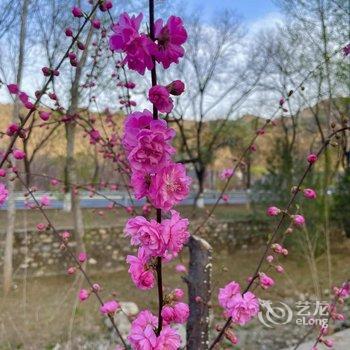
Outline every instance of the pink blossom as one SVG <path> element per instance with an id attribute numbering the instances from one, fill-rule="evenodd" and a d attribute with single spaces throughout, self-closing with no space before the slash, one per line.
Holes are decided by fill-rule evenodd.
<path id="1" fill-rule="evenodd" d="M 0 206 L 4 204 L 8 197 L 8 191 L 5 185 L 1 183 L 0 184 Z"/>
<path id="2" fill-rule="evenodd" d="M 16 149 L 14 150 L 13 151 L 13 155 L 15 159 L 20 160 L 24 159 L 25 157 L 25 153 L 21 150 Z"/>
<path id="3" fill-rule="evenodd" d="M 65 35 L 68 37 L 72 37 L 73 36 L 73 32 L 71 28 L 69 28 L 69 27 L 65 29 Z"/>
<path id="4" fill-rule="evenodd" d="M 240 293 L 240 286 L 237 282 L 233 281 L 232 281 L 223 288 L 220 288 L 218 297 L 219 303 L 222 307 L 226 309 L 230 300 L 236 295 Z"/>
<path id="5" fill-rule="evenodd" d="M 186 273 L 187 272 L 187 268 L 182 264 L 177 264 L 175 267 L 176 272 L 182 273 Z"/>
<path id="6" fill-rule="evenodd" d="M 160 256 L 164 254 L 166 247 L 164 242 L 164 238 L 162 232 L 162 226 L 155 220 L 148 221 L 143 216 L 137 216 L 137 217 L 129 219 L 126 225 L 125 230 L 125 235 L 131 237 L 131 245 L 141 245 L 144 249 L 146 254 L 153 257 Z"/>
<path id="7" fill-rule="evenodd" d="M 68 275 L 72 275 L 75 274 L 76 270 L 76 268 L 74 267 L 69 267 L 67 270 Z"/>
<path id="8" fill-rule="evenodd" d="M 275 216 L 279 215 L 281 211 L 279 208 L 272 206 L 268 208 L 267 211 L 267 215 L 272 217 Z"/>
<path id="9" fill-rule="evenodd" d="M 87 300 L 90 295 L 89 291 L 85 289 L 82 289 L 79 291 L 79 295 L 78 296 L 80 301 L 84 301 Z"/>
<path id="10" fill-rule="evenodd" d="M 247 292 L 242 296 L 240 293 L 235 295 L 232 299 L 228 301 L 227 305 L 227 309 L 229 316 L 231 316 L 234 323 L 241 325 L 243 325 L 250 321 L 254 317 L 258 314 L 259 310 L 259 302 L 255 295 L 251 292 Z"/>
<path id="11" fill-rule="evenodd" d="M 189 316 L 189 308 L 188 304 L 181 302 L 176 302 L 173 307 L 174 311 L 174 321 L 175 323 L 179 323 L 181 324 L 186 323 Z"/>
<path id="12" fill-rule="evenodd" d="M 307 160 L 307 161 L 311 164 L 315 163 L 318 159 L 317 155 L 312 153 L 308 155 Z"/>
<path id="13" fill-rule="evenodd" d="M 113 27 L 114 34 L 110 38 L 109 44 L 111 49 L 118 52 L 127 51 L 127 45 L 131 43 L 131 41 L 138 37 L 139 37 L 139 33 L 138 33 L 143 16 L 141 12 L 137 17 L 135 16 L 130 17 L 127 13 L 123 12 L 120 16 L 117 25 L 116 23 Z"/>
<path id="14" fill-rule="evenodd" d="M 17 84 L 8 84 L 7 87 L 10 93 L 13 94 L 17 94 L 19 93 L 19 89 Z"/>
<path id="15" fill-rule="evenodd" d="M 153 103 L 156 108 L 162 113 L 169 113 L 172 111 L 173 107 L 173 101 L 170 97 L 169 91 L 168 91 L 166 87 L 159 85 L 154 85 L 156 86 L 151 87 L 148 94 L 148 97 L 151 103 Z"/>
<path id="16" fill-rule="evenodd" d="M 175 299 L 176 300 L 178 301 L 183 299 L 184 295 L 184 291 L 181 289 L 180 288 L 176 288 L 175 290 L 174 288 L 173 295 Z"/>
<path id="17" fill-rule="evenodd" d="M 40 232 L 42 232 L 46 230 L 47 226 L 46 224 L 42 223 L 38 223 L 36 226 L 37 230 Z"/>
<path id="18" fill-rule="evenodd" d="M 44 111 L 40 111 L 39 113 L 39 117 L 44 121 L 50 120 L 49 119 L 51 115 L 51 113 L 49 112 Z"/>
<path id="19" fill-rule="evenodd" d="M 17 132 L 20 130 L 20 126 L 16 123 L 11 123 L 8 127 L 6 133 L 8 136 L 12 136 Z"/>
<path id="20" fill-rule="evenodd" d="M 283 272 L 284 274 L 284 270 L 283 266 L 279 265 L 275 267 L 275 268 L 277 272 L 282 274 Z"/>
<path id="21" fill-rule="evenodd" d="M 270 264 L 274 259 L 275 258 L 271 255 L 270 255 L 266 257 L 266 259 Z"/>
<path id="22" fill-rule="evenodd" d="M 1 168 L 0 169 L 0 177 L 5 177 L 6 175 L 6 170 Z"/>
<path id="23" fill-rule="evenodd" d="M 152 57 L 156 50 L 156 46 L 154 42 L 146 35 L 143 34 L 137 37 L 128 44 L 126 51 L 126 56 L 124 62 L 128 64 L 129 69 L 137 71 L 139 74 L 143 75 L 146 69 L 150 70 L 153 69 L 154 65 Z"/>
<path id="24" fill-rule="evenodd" d="M 51 179 L 50 182 L 52 186 L 55 186 L 59 184 L 59 180 L 55 179 Z"/>
<path id="25" fill-rule="evenodd" d="M 152 204 L 157 208 L 167 211 L 187 197 L 190 190 L 191 178 L 186 175 L 186 169 L 184 165 L 179 163 L 171 164 L 162 168 L 155 176 L 151 184 L 149 194 L 149 198 Z"/>
<path id="26" fill-rule="evenodd" d="M 148 193 L 151 181 L 151 176 L 149 172 L 136 171 L 132 173 L 132 174 L 130 182 L 133 189 L 133 192 L 136 199 L 139 200 L 148 195 Z"/>
<path id="27" fill-rule="evenodd" d="M 80 252 L 78 255 L 78 260 L 80 263 L 84 263 L 85 262 L 87 258 L 87 254 L 84 252 Z"/>
<path id="28" fill-rule="evenodd" d="M 90 140 L 90 144 L 95 144 L 100 140 L 101 136 L 99 131 L 95 129 L 93 129 L 89 132 Z"/>
<path id="29" fill-rule="evenodd" d="M 308 188 L 307 188 L 303 190 L 304 197 L 308 199 L 316 199 L 317 195 L 315 190 Z"/>
<path id="30" fill-rule="evenodd" d="M 175 80 L 166 86 L 167 89 L 171 95 L 179 96 L 180 95 L 185 91 L 185 84 L 180 80 Z"/>
<path id="31" fill-rule="evenodd" d="M 188 219 L 182 219 L 177 211 L 171 209 L 171 219 L 163 220 L 162 225 L 162 236 L 164 240 L 167 249 L 169 253 L 177 253 L 181 251 L 184 245 L 188 240 L 190 235 L 188 231 L 189 222 Z"/>
<path id="32" fill-rule="evenodd" d="M 103 314 L 113 314 L 120 308 L 120 304 L 116 301 L 115 300 L 111 300 L 104 303 L 100 308 L 100 312 Z"/>
<path id="33" fill-rule="evenodd" d="M 334 341 L 331 339 L 323 339 L 322 341 L 326 347 L 331 348 L 334 346 Z"/>
<path id="34" fill-rule="evenodd" d="M 264 289 L 267 289 L 273 286 L 275 283 L 273 279 L 265 274 L 266 273 L 260 273 L 259 278 L 261 287 Z"/>
<path id="35" fill-rule="evenodd" d="M 74 17 L 81 17 L 83 16 L 83 12 L 82 11 L 79 7 L 75 6 L 72 9 L 72 13 Z"/>
<path id="36" fill-rule="evenodd" d="M 345 57 L 349 55 L 350 55 L 350 43 L 348 44 L 344 47 L 342 49 L 343 54 Z"/>
<path id="37" fill-rule="evenodd" d="M 149 258 L 146 254 L 144 248 L 139 248 L 137 257 L 128 254 L 126 261 L 131 265 L 128 271 L 134 283 L 139 289 L 146 290 L 153 288 L 155 281 L 154 275 L 152 270 L 148 266 Z"/>
<path id="38" fill-rule="evenodd" d="M 151 123 L 153 119 L 153 114 L 148 110 L 146 109 L 141 112 L 136 112 L 129 114 L 125 120 L 124 125 L 124 133 L 122 141 L 123 146 L 127 153 L 137 146 L 137 138 L 138 134 L 142 129 L 149 128 Z"/>
<path id="39" fill-rule="evenodd" d="M 150 130 L 141 130 L 138 135 L 138 144 L 130 153 L 128 157 L 131 166 L 134 170 L 143 171 L 157 172 L 162 167 L 169 161 L 172 154 L 174 154 L 175 150 L 172 146 L 169 145 L 164 137 L 164 133 Z"/>
<path id="40" fill-rule="evenodd" d="M 175 329 L 166 326 L 165 328 L 164 326 L 157 340 L 157 344 L 155 348 L 155 350 L 177 350 L 180 348 L 181 342 L 181 338 L 177 331 Z"/>
<path id="41" fill-rule="evenodd" d="M 95 19 L 91 21 L 92 26 L 96 29 L 100 29 L 101 25 L 101 22 L 97 19 Z"/>
<path id="42" fill-rule="evenodd" d="M 294 215 L 293 218 L 293 223 L 297 226 L 303 226 L 305 223 L 305 218 L 301 215 Z"/>
<path id="43" fill-rule="evenodd" d="M 183 25 L 182 19 L 172 15 L 164 26 L 162 18 L 155 22 L 155 36 L 157 40 L 157 49 L 155 53 L 155 57 L 158 62 L 162 63 L 163 66 L 166 70 L 170 65 L 172 63 L 178 63 L 179 59 L 184 56 L 184 50 L 182 46 L 187 40 L 187 33 Z"/>
<path id="44" fill-rule="evenodd" d="M 130 333 L 128 339 L 133 349 L 138 350 L 152 350 L 156 348 L 157 342 L 157 337 L 154 330 L 157 326 L 158 319 L 148 310 L 144 310 L 139 313 L 137 317 L 132 323 Z"/>
<path id="45" fill-rule="evenodd" d="M 230 197 L 228 196 L 230 195 L 224 194 L 223 193 L 222 197 L 221 197 L 224 202 L 228 202 Z"/>
<path id="46" fill-rule="evenodd" d="M 29 96 L 24 92 L 20 92 L 18 96 L 20 100 L 23 104 L 26 104 L 29 100 Z"/>
<path id="47" fill-rule="evenodd" d="M 49 196 L 45 195 L 40 198 L 40 202 L 41 206 L 49 206 L 51 204 L 51 200 L 50 200 Z"/>
<path id="48" fill-rule="evenodd" d="M 219 174 L 219 178 L 222 180 L 225 180 L 229 178 L 233 175 L 233 169 L 229 168 L 226 169 L 225 169 Z"/>

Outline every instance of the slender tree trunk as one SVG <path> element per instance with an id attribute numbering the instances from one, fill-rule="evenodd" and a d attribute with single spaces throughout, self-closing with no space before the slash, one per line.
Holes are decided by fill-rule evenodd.
<path id="1" fill-rule="evenodd" d="M 86 49 L 84 51 L 75 72 L 74 80 L 73 80 L 70 93 L 71 97 L 70 106 L 68 110 L 68 115 L 72 116 L 72 120 L 66 124 L 66 138 L 67 142 L 66 151 L 66 180 L 67 178 L 66 190 L 70 192 L 71 205 L 71 209 L 73 217 L 75 236 L 78 251 L 85 251 L 85 247 L 83 239 L 84 235 L 84 227 L 82 211 L 80 205 L 80 196 L 75 190 L 74 185 L 78 184 L 77 178 L 75 154 L 75 146 L 76 124 L 74 119 L 78 111 L 80 94 L 79 87 L 82 74 L 82 69 L 86 62 L 88 54 L 88 50 L 93 34 L 92 25 L 89 30 L 85 44 Z"/>
<path id="2" fill-rule="evenodd" d="M 198 183 L 198 191 L 195 198 L 194 203 L 195 207 L 200 208 L 204 208 L 205 205 L 203 195 L 204 191 L 205 171 L 206 170 L 204 166 L 201 166 L 199 170 L 197 171 L 196 172 Z"/>
<path id="3" fill-rule="evenodd" d="M 212 266 L 211 262 L 212 256 L 212 249 L 208 242 L 196 236 L 191 236 L 188 244 L 190 253 L 189 272 L 186 281 L 188 286 L 190 314 L 187 324 L 187 350 L 206 350 L 209 346 L 209 317 L 211 293 L 211 276 Z"/>
<path id="4" fill-rule="evenodd" d="M 13 249 L 14 233 L 16 212 L 15 207 L 15 185 L 14 181 L 8 181 L 8 185 L 9 195 L 7 211 L 7 220 L 5 244 L 4 255 L 4 281 L 3 286 L 5 296 L 10 290 L 12 285 L 13 263 Z M 23 0 L 22 2 L 21 21 L 20 28 L 18 61 L 16 77 L 16 82 L 19 87 L 22 81 L 25 50 L 25 44 L 28 12 L 29 0 Z M 17 97 L 15 100 L 12 117 L 12 122 L 17 122 L 19 119 L 19 113 L 20 105 Z M 14 157 L 9 157 L 10 160 L 13 166 L 15 165 Z"/>

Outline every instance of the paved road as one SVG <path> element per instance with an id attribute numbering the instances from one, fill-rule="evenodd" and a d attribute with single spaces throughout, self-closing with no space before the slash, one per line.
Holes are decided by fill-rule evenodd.
<path id="1" fill-rule="evenodd" d="M 89 196 L 89 192 L 81 192 L 81 208 L 105 208 L 112 202 L 105 198 L 108 198 L 122 205 L 127 206 L 131 204 L 130 198 L 126 192 L 120 192 L 116 191 L 112 192 L 108 191 L 101 191 L 99 195 Z M 55 209 L 62 209 L 64 202 L 62 193 L 42 192 L 36 192 L 36 197 L 39 198 L 43 195 L 48 195 L 51 199 L 51 203 L 50 208 Z M 226 194 L 229 196 L 227 203 L 230 204 L 245 204 L 249 202 L 249 197 L 246 191 L 234 191 Z M 204 205 L 210 205 L 215 203 L 219 195 L 219 193 L 215 191 L 207 191 L 204 196 Z M 18 192 L 16 195 L 16 209 L 25 209 L 25 199 L 22 192 Z M 184 205 L 192 205 L 193 203 L 195 194 L 191 193 L 189 197 L 184 200 L 181 204 Z M 134 206 L 142 206 L 145 202 L 145 200 L 138 201 L 134 200 Z M 0 209 L 4 211 L 7 207 L 6 202 Z M 221 201 L 219 202 L 222 204 L 225 202 Z"/>

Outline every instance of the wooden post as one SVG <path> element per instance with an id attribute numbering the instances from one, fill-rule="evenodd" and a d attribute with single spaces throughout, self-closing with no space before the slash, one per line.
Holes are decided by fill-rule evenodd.
<path id="1" fill-rule="evenodd" d="M 211 278 L 212 266 L 211 262 L 212 256 L 212 249 L 208 242 L 197 236 L 191 236 L 188 245 L 190 254 L 189 271 L 186 281 L 188 286 L 189 301 L 190 315 L 187 324 L 187 350 L 206 350 L 209 346 L 209 317 L 211 293 Z"/>

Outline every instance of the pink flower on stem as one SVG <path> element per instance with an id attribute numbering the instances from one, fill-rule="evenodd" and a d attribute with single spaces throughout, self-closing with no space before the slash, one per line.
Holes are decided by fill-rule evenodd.
<path id="1" fill-rule="evenodd" d="M 137 257 L 132 255 L 127 255 L 126 261 L 131 265 L 128 271 L 134 283 L 139 289 L 146 290 L 153 288 L 155 281 L 153 270 L 148 267 L 149 258 L 146 254 L 144 248 L 139 248 Z"/>
<path id="2" fill-rule="evenodd" d="M 42 232 L 46 230 L 47 229 L 47 225 L 43 223 L 38 223 L 36 226 L 37 230 L 40 232 Z"/>
<path id="3" fill-rule="evenodd" d="M 228 202 L 230 197 L 228 196 L 230 195 L 224 194 L 223 193 L 222 197 L 221 197 L 224 202 Z"/>
<path id="4" fill-rule="evenodd" d="M 169 113 L 172 111 L 173 107 L 173 101 L 170 97 L 169 91 L 168 91 L 166 87 L 159 85 L 155 85 L 149 89 L 148 96 L 149 99 L 152 104 L 157 108 L 159 112 L 164 113 Z"/>
<path id="5" fill-rule="evenodd" d="M 113 314 L 120 308 L 120 304 L 116 301 L 115 300 L 111 300 L 104 303 L 100 308 L 100 312 L 103 314 Z"/>
<path id="6" fill-rule="evenodd" d="M 87 259 L 87 254 L 84 252 L 80 252 L 78 255 L 78 260 L 80 263 L 84 263 Z"/>
<path id="7" fill-rule="evenodd" d="M 164 68 L 167 69 L 171 63 L 178 63 L 179 59 L 184 56 L 184 50 L 182 46 L 187 40 L 187 33 L 183 25 L 182 19 L 172 15 L 164 26 L 162 18 L 155 22 L 155 36 L 157 40 L 157 48 L 155 54 L 156 60 L 163 65 Z"/>
<path id="8" fill-rule="evenodd" d="M 20 126 L 16 123 L 11 123 L 8 127 L 6 133 L 8 136 L 12 136 L 17 132 L 20 130 Z"/>
<path id="9" fill-rule="evenodd" d="M 25 157 L 25 153 L 21 150 L 16 149 L 14 150 L 13 151 L 13 155 L 15 159 L 19 160 L 23 160 Z"/>
<path id="10" fill-rule="evenodd" d="M 132 323 L 130 333 L 128 339 L 133 349 L 140 350 L 146 349 L 149 350 L 155 349 L 157 342 L 157 337 L 154 330 L 158 324 L 158 318 L 149 311 L 145 310 L 140 312 L 136 318 Z"/>
<path id="11" fill-rule="evenodd" d="M 7 87 L 10 93 L 13 94 L 17 94 L 19 93 L 19 89 L 17 84 L 8 84 Z"/>
<path id="12" fill-rule="evenodd" d="M 49 119 L 51 115 L 51 113 L 49 112 L 44 111 L 40 111 L 39 113 L 39 117 L 44 121 L 50 120 Z"/>
<path id="13" fill-rule="evenodd" d="M 219 178 L 224 181 L 225 180 L 226 180 L 232 176 L 233 174 L 233 170 L 232 168 L 228 168 L 223 170 L 222 170 L 219 175 Z"/>
<path id="14" fill-rule="evenodd" d="M 310 164 L 314 164 L 318 159 L 317 155 L 313 153 L 312 153 L 308 155 L 307 160 Z"/>
<path id="15" fill-rule="evenodd" d="M 183 246 L 188 240 L 190 236 L 188 229 L 189 223 L 188 219 L 182 219 L 177 211 L 171 209 L 171 219 L 163 220 L 162 225 L 162 236 L 165 242 L 166 248 L 169 253 L 178 253 L 182 250 Z"/>
<path id="16" fill-rule="evenodd" d="M 279 208 L 272 206 L 268 208 L 267 211 L 267 215 L 271 217 L 278 216 L 280 214 L 281 210 Z"/>
<path id="17" fill-rule="evenodd" d="M 81 289 L 79 292 L 79 295 L 78 296 L 80 301 L 84 301 L 88 299 L 90 295 L 89 291 L 85 289 Z"/>
<path id="18" fill-rule="evenodd" d="M 83 17 L 83 13 L 81 9 L 79 7 L 75 6 L 72 8 L 72 12 L 73 16 L 78 18 L 79 17 Z"/>
<path id="19" fill-rule="evenodd" d="M 124 62 L 128 64 L 129 69 L 137 71 L 139 74 L 143 75 L 146 69 L 149 70 L 153 69 L 154 65 L 152 58 L 156 49 L 155 43 L 146 35 L 143 34 L 137 37 L 128 44 L 126 51 L 126 56 Z"/>
<path id="20" fill-rule="evenodd" d="M 73 37 L 73 33 L 72 29 L 68 27 L 68 28 L 65 29 L 65 35 L 68 37 Z"/>
<path id="21" fill-rule="evenodd" d="M 144 217 L 139 216 L 129 219 L 126 225 L 125 230 L 125 235 L 131 237 L 131 245 L 141 245 L 144 249 L 146 254 L 151 257 L 162 256 L 166 250 L 166 246 L 164 242 L 164 238 L 162 232 L 162 226 L 155 220 L 148 221 Z"/>
<path id="22" fill-rule="evenodd" d="M 250 292 L 246 292 L 243 296 L 240 294 L 235 295 L 228 303 L 228 313 L 232 318 L 233 322 L 240 325 L 244 325 L 257 315 L 259 311 L 259 302 L 255 295 Z"/>
<path id="23" fill-rule="evenodd" d="M 275 283 L 273 279 L 265 274 L 266 273 L 260 273 L 259 278 L 260 282 L 260 286 L 264 289 L 267 289 L 273 286 Z"/>
<path id="24" fill-rule="evenodd" d="M 100 29 L 101 25 L 101 22 L 97 19 L 95 19 L 91 21 L 91 23 L 93 27 L 93 28 L 98 29 Z"/>
<path id="25" fill-rule="evenodd" d="M 141 12 L 137 17 L 135 16 L 130 17 L 127 13 L 122 13 L 119 18 L 118 23 L 113 26 L 113 30 L 114 34 L 110 38 L 109 43 L 111 50 L 119 52 L 127 51 L 127 45 L 131 43 L 131 41 L 138 37 L 139 37 L 139 33 L 138 33 L 143 16 Z"/>
<path id="26" fill-rule="evenodd" d="M 239 293 L 240 293 L 240 286 L 237 282 L 233 281 L 232 281 L 223 288 L 220 288 L 218 297 L 219 303 L 222 307 L 226 309 L 230 300 L 236 295 Z"/>
<path id="27" fill-rule="evenodd" d="M 182 94 L 185 90 L 185 84 L 180 80 L 175 80 L 166 86 L 167 89 L 171 95 L 178 96 Z"/>
<path id="28" fill-rule="evenodd" d="M 218 299 L 219 299 L 219 303 L 227 312 L 230 317 L 232 317 L 233 322 L 242 325 L 250 321 L 253 317 L 257 315 L 259 311 L 259 304 L 258 300 L 253 293 L 247 292 L 243 295 L 241 294 L 240 287 L 238 283 L 232 280 L 225 288 L 220 288 Z"/>
<path id="29" fill-rule="evenodd" d="M 307 188 L 303 190 L 304 197 L 308 199 L 316 199 L 317 195 L 315 190 L 308 188 Z"/>
<path id="30" fill-rule="evenodd" d="M 8 197 L 8 191 L 5 185 L 1 183 L 0 184 L 0 206 L 4 204 Z"/>
<path id="31" fill-rule="evenodd" d="M 276 271 L 277 272 L 282 274 L 283 272 L 284 274 L 284 270 L 283 266 L 279 265 L 275 267 Z"/>
<path id="32" fill-rule="evenodd" d="M 168 142 L 167 135 L 162 128 L 155 127 L 151 129 L 144 129 L 139 132 L 137 137 L 138 145 L 129 153 L 128 158 L 131 166 L 134 170 L 156 172 L 168 162 L 169 162 L 172 154 L 174 154 L 175 150 Z"/>
<path id="33" fill-rule="evenodd" d="M 40 205 L 44 207 L 45 206 L 49 206 L 51 204 L 51 200 L 50 200 L 49 196 L 45 195 L 41 197 L 39 203 L 40 201 Z"/>
<path id="34" fill-rule="evenodd" d="M 167 211 L 187 197 L 190 190 L 191 178 L 186 175 L 186 169 L 184 165 L 179 163 L 174 164 L 170 164 L 162 168 L 155 176 L 152 181 L 149 192 L 149 198 L 152 204 L 157 208 Z"/>
<path id="35" fill-rule="evenodd" d="M 300 215 L 294 215 L 293 217 L 293 221 L 294 225 L 300 227 L 304 225 L 305 224 L 305 220 L 304 216 Z"/>
<path id="36" fill-rule="evenodd" d="M 176 272 L 181 273 L 185 273 L 187 272 L 187 268 L 182 264 L 177 264 L 175 267 Z"/>
<path id="37" fill-rule="evenodd" d="M 157 340 L 157 344 L 155 348 L 153 349 L 158 350 L 177 350 L 180 348 L 181 344 L 181 338 L 177 331 L 177 330 L 174 329 L 170 327 L 166 326 L 165 328 L 164 326 Z"/>

